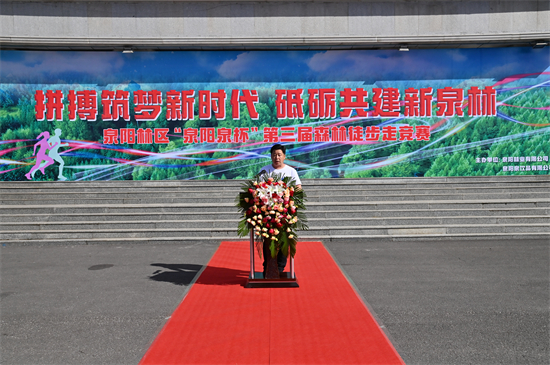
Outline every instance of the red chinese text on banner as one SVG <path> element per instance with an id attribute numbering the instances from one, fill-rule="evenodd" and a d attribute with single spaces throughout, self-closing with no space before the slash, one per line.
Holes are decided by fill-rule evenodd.
<path id="1" fill-rule="evenodd" d="M 184 139 L 183 143 L 186 144 L 194 144 L 199 142 L 198 137 L 198 129 L 194 128 L 185 128 L 183 131 L 183 139 Z"/>
<path id="2" fill-rule="evenodd" d="M 414 137 L 414 127 L 409 125 L 399 126 L 399 141 L 412 141 Z"/>
<path id="3" fill-rule="evenodd" d="M 296 142 L 295 127 L 281 127 L 280 130 L 281 130 L 281 134 L 279 140 L 279 142 Z"/>
<path id="4" fill-rule="evenodd" d="M 233 138 L 233 142 L 236 143 L 244 143 L 248 142 L 249 138 L 249 128 L 244 128 L 236 127 L 235 129 L 234 127 Z"/>
<path id="5" fill-rule="evenodd" d="M 382 133 L 382 141 L 404 141 L 421 140 L 430 141 L 430 126 L 411 126 L 407 125 L 395 126 L 383 126 L 381 131 L 380 126 L 368 126 L 364 128 L 360 126 L 340 127 L 336 126 L 330 127 L 322 126 L 318 127 L 304 126 L 294 127 L 290 126 L 281 128 L 269 127 L 264 127 L 264 142 L 268 143 L 281 142 L 296 142 L 300 143 L 323 142 L 378 142 Z M 202 143 L 244 143 L 249 141 L 249 128 L 209 128 L 183 128 L 183 138 L 185 144 Z M 144 144 L 159 143 L 169 143 L 168 128 L 155 128 L 154 132 L 149 129 L 136 129 L 129 128 L 113 129 L 109 128 L 103 130 L 104 144 L 133 143 Z M 180 127 L 173 129 L 178 133 L 182 132 Z"/>
<path id="6" fill-rule="evenodd" d="M 397 127 L 389 125 L 387 126 L 383 126 L 382 129 L 382 141 L 396 141 L 397 139 Z"/>
<path id="7" fill-rule="evenodd" d="M 335 126 L 331 128 L 331 141 L 334 142 L 346 142 L 347 140 L 347 131 L 346 127 L 343 126 L 339 127 Z"/>
<path id="8" fill-rule="evenodd" d="M 304 101 L 302 97 L 303 89 L 297 89 L 295 90 L 275 90 L 276 96 L 276 113 L 277 119 L 304 119 L 304 115 L 303 108 Z"/>
<path id="9" fill-rule="evenodd" d="M 421 140 L 428 141 L 430 140 L 430 136 L 431 134 L 430 130 L 430 126 L 416 126 L 416 140 L 421 141 Z"/>
<path id="10" fill-rule="evenodd" d="M 433 88 L 421 88 L 420 90 L 413 88 L 409 88 L 405 90 L 405 104 L 404 117 L 432 117 L 432 108 L 433 92 Z"/>
<path id="11" fill-rule="evenodd" d="M 101 95 L 102 101 L 103 110 L 102 119 L 105 121 L 116 121 L 121 118 L 126 121 L 130 121 L 129 106 L 129 92 L 120 90 L 114 91 L 103 90 Z"/>
<path id="12" fill-rule="evenodd" d="M 298 142 L 303 143 L 301 142 L 306 143 L 314 141 L 313 140 L 313 127 L 309 126 L 301 126 L 303 127 L 298 127 Z"/>
<path id="13" fill-rule="evenodd" d="M 231 139 L 232 130 L 229 128 L 218 128 L 217 131 L 217 143 L 230 143 L 232 142 Z"/>
<path id="14" fill-rule="evenodd" d="M 409 88 L 405 90 L 404 102 L 400 101 L 400 91 L 396 88 L 373 88 L 373 117 L 398 117 L 401 105 L 404 105 L 404 117 L 432 117 L 433 88 Z M 68 96 L 69 120 L 74 121 L 77 116 L 82 120 L 93 121 L 97 120 L 98 108 L 97 91 L 93 90 L 74 91 L 70 89 Z M 175 91 L 171 90 L 166 93 L 166 120 L 173 121 L 179 120 L 184 121 L 194 118 L 195 90 Z M 100 93 L 103 107 L 102 119 L 107 121 L 130 120 L 130 92 L 121 90 L 114 91 L 104 90 Z M 37 120 L 62 120 L 64 107 L 62 90 L 35 90 L 35 114 Z M 335 118 L 338 100 L 335 89 L 308 89 L 309 116 L 313 119 Z M 135 119 L 139 121 L 156 121 L 160 115 L 162 107 L 162 92 L 156 90 L 148 91 L 138 90 L 133 93 Z M 276 90 L 276 113 L 278 119 L 304 119 L 304 111 L 303 88 L 294 90 Z M 468 116 L 496 116 L 496 89 L 487 85 L 483 90 L 474 85 L 468 91 Z M 225 119 L 226 108 L 225 101 L 227 97 L 224 90 L 213 91 L 201 90 L 198 95 L 199 105 L 199 116 L 201 120 L 208 120 L 213 117 L 218 120 Z M 354 110 L 358 117 L 366 117 L 369 106 L 367 99 L 368 92 L 361 88 L 355 89 L 345 88 L 340 93 L 340 117 L 349 118 Z M 445 87 L 437 90 L 437 116 L 464 116 L 463 106 L 464 90 L 460 88 Z M 231 90 L 232 119 L 240 119 L 240 105 L 244 103 L 248 109 L 251 119 L 256 120 L 260 118 L 255 106 L 259 99 L 257 90 Z"/>
<path id="15" fill-rule="evenodd" d="M 35 99 L 36 103 L 35 108 L 36 118 L 38 121 L 42 121 L 45 119 L 49 121 L 59 120 L 63 120 L 63 112 L 64 108 L 63 99 L 63 94 L 61 90 L 56 90 L 55 92 L 51 90 L 47 90 L 45 96 L 43 90 L 37 90 L 35 93 Z"/>
<path id="16" fill-rule="evenodd" d="M 215 132 L 215 128 L 211 127 L 207 128 L 200 128 L 200 143 L 214 143 L 216 139 Z"/>
<path id="17" fill-rule="evenodd" d="M 481 90 L 476 86 L 469 88 L 468 95 L 468 116 L 496 116 L 496 90 L 492 87 L 488 86 Z"/>
<path id="18" fill-rule="evenodd" d="M 120 143 L 122 144 L 124 143 L 133 144 L 136 142 L 135 133 L 135 129 L 133 128 L 121 128 L 120 131 Z"/>
<path id="19" fill-rule="evenodd" d="M 221 89 L 216 92 L 212 92 L 207 90 L 203 90 L 199 91 L 199 118 L 202 120 L 210 120 L 212 117 L 212 113 L 214 113 L 215 118 L 219 120 L 225 119 L 226 113 L 225 101 L 226 99 L 226 94 L 224 90 Z"/>
<path id="20" fill-rule="evenodd" d="M 166 101 L 166 119 L 170 121 L 184 121 L 194 119 L 195 94 L 195 90 L 186 90 L 179 92 L 172 90 L 167 92 Z"/>
<path id="21" fill-rule="evenodd" d="M 314 132 L 314 141 L 317 142 L 329 142 L 330 140 L 329 128 L 324 126 L 320 126 L 322 127 L 315 127 Z"/>
<path id="22" fill-rule="evenodd" d="M 45 118 L 45 107 L 44 102 L 45 98 L 44 93 L 42 90 L 37 90 L 35 93 L 34 98 L 36 102 L 35 105 L 35 117 L 37 121 L 43 121 Z"/>
<path id="23" fill-rule="evenodd" d="M 118 130 L 109 128 L 103 130 L 103 144 L 118 144 Z"/>
<path id="24" fill-rule="evenodd" d="M 374 107 L 373 116 L 390 117 L 398 117 L 400 114 L 400 96 L 399 89 L 395 88 L 373 88 L 373 99 Z"/>
<path id="25" fill-rule="evenodd" d="M 155 128 L 154 131 L 149 128 L 144 129 L 140 128 L 136 130 L 135 128 L 129 128 L 113 129 L 109 128 L 103 130 L 103 144 L 135 144 L 136 142 L 139 144 L 153 144 L 151 143 L 164 144 L 169 143 L 169 139 L 167 135 L 169 128 Z"/>
<path id="26" fill-rule="evenodd" d="M 216 128 L 211 127 L 207 128 L 200 128 L 200 130 L 195 128 L 187 128 L 183 129 L 183 144 L 206 143 L 244 143 L 248 142 L 250 128 L 237 127 L 233 129 L 227 128 Z"/>
<path id="27" fill-rule="evenodd" d="M 348 128 L 349 132 L 348 136 L 350 142 L 359 141 L 363 141 L 363 128 L 360 126 L 351 126 Z"/>
<path id="28" fill-rule="evenodd" d="M 464 97 L 463 94 L 464 94 L 463 89 L 457 88 L 446 87 L 443 89 L 437 89 L 437 102 L 438 110 L 436 114 L 439 117 L 443 116 L 447 117 L 451 117 L 456 115 L 462 117 L 463 113 L 462 105 Z"/>
<path id="29" fill-rule="evenodd" d="M 78 91 L 70 90 L 68 95 L 69 121 L 75 121 L 77 116 L 82 120 L 91 121 L 97 121 L 98 110 L 97 93 L 95 90 L 88 90 Z"/>
<path id="30" fill-rule="evenodd" d="M 315 119 L 336 118 L 336 89 L 308 89 L 308 98 L 309 116 L 311 119 Z"/>
<path id="31" fill-rule="evenodd" d="M 138 90 L 133 93 L 133 95 L 135 118 L 138 121 L 156 121 L 160 114 L 162 109 L 162 92 L 155 90 L 148 91 Z"/>
<path id="32" fill-rule="evenodd" d="M 366 117 L 368 112 L 364 109 L 368 109 L 369 105 L 367 100 L 368 92 L 362 88 L 357 88 L 355 91 L 350 88 L 346 88 L 340 92 L 340 96 L 344 99 L 340 102 L 341 111 L 340 116 L 344 118 L 349 118 L 354 109 L 358 117 Z"/>
<path id="33" fill-rule="evenodd" d="M 380 130 L 379 126 L 367 126 L 365 129 L 365 141 L 378 141 L 380 137 Z"/>
<path id="34" fill-rule="evenodd" d="M 252 120 L 259 120 L 259 114 L 256 109 L 256 104 L 259 100 L 258 92 L 255 90 L 242 89 L 244 90 L 232 90 L 231 96 L 232 118 L 236 120 L 240 119 L 240 104 L 242 103 L 246 105 L 249 115 Z"/>
<path id="35" fill-rule="evenodd" d="M 152 143 L 152 139 L 153 131 L 149 128 L 144 129 L 140 127 L 137 131 L 137 143 L 140 144 L 150 144 Z"/>
<path id="36" fill-rule="evenodd" d="M 209 127 L 211 128 L 200 128 L 200 143 L 231 143 L 231 132 L 232 132 L 230 128 L 219 128 L 217 129 Z"/>
<path id="37" fill-rule="evenodd" d="M 264 143 L 274 143 L 279 142 L 279 129 L 275 127 L 264 127 L 264 132 L 263 130 L 264 138 Z"/>
<path id="38" fill-rule="evenodd" d="M 167 134 L 169 130 L 168 128 L 155 128 L 154 131 L 154 142 L 158 144 L 165 144 L 169 143 L 169 139 L 167 136 Z"/>

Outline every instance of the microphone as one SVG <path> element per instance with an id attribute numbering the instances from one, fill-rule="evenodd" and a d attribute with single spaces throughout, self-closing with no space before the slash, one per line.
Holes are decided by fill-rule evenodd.
<path id="1" fill-rule="evenodd" d="M 266 173 L 266 170 L 261 170 L 259 174 L 257 175 L 262 175 Z"/>
<path id="2" fill-rule="evenodd" d="M 257 178 L 262 175 L 266 173 L 266 170 L 261 170 L 255 177 Z"/>

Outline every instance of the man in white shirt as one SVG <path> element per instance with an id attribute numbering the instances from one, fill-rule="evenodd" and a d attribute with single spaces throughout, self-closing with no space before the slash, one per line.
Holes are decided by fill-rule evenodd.
<path id="1" fill-rule="evenodd" d="M 296 170 L 290 166 L 283 163 L 286 157 L 286 147 L 280 144 L 274 144 L 270 150 L 272 163 L 271 165 L 264 166 L 261 170 L 260 175 L 265 173 L 269 174 L 274 172 L 278 174 L 282 174 L 283 177 L 290 176 L 296 183 L 296 187 L 301 190 L 301 181 Z M 277 264 L 279 273 L 283 272 L 287 262 L 287 257 L 280 251 L 277 256 Z M 263 264 L 264 268 L 263 274 L 265 279 L 267 266 L 267 258 L 271 256 L 271 253 L 269 249 L 269 245 L 264 242 L 263 250 L 264 262 Z"/>
<path id="2" fill-rule="evenodd" d="M 260 174 L 267 173 L 269 174 L 273 172 L 280 174 L 284 177 L 288 176 L 292 178 L 296 183 L 297 188 L 301 188 L 301 181 L 298 174 L 296 170 L 290 166 L 283 163 L 286 157 L 286 147 L 280 144 L 276 144 L 272 146 L 271 151 L 271 156 L 272 164 L 262 167 Z"/>

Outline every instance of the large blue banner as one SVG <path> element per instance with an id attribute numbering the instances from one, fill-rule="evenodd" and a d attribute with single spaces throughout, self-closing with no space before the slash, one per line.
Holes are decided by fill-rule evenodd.
<path id="1" fill-rule="evenodd" d="M 269 148 L 276 142 L 287 146 L 287 163 L 295 167 L 303 178 L 513 175 L 548 174 L 550 149 L 550 48 L 524 48 L 446 49 L 400 51 L 392 50 L 303 51 L 99 52 L 1 51 L 0 59 L 0 180 L 104 180 L 221 179 L 250 178 L 269 162 Z"/>

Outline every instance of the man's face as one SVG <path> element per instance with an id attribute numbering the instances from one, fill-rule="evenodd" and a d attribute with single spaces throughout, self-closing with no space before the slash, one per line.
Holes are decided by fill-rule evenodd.
<path id="1" fill-rule="evenodd" d="M 277 169 L 283 167 L 284 162 L 285 158 L 285 155 L 282 150 L 275 150 L 271 155 L 272 163 L 273 167 L 274 167 Z"/>

